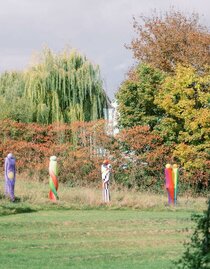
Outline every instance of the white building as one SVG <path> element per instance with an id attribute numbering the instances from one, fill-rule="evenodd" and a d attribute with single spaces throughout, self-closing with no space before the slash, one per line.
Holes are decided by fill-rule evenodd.
<path id="1" fill-rule="evenodd" d="M 108 104 L 108 108 L 105 108 L 104 111 L 104 117 L 106 121 L 107 119 L 107 124 L 106 128 L 107 134 L 114 136 L 119 133 L 118 124 L 118 120 L 119 114 L 117 109 L 118 105 L 116 100 L 112 101 L 114 102 L 109 102 Z"/>

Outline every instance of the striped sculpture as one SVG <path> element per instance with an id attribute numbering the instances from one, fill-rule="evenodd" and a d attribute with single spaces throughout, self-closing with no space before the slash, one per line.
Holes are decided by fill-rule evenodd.
<path id="1" fill-rule="evenodd" d="M 102 181 L 102 194 L 103 202 L 106 203 L 110 202 L 110 196 L 109 187 L 110 181 L 111 169 L 112 169 L 111 165 L 108 160 L 104 160 L 102 166 L 101 164 Z"/>
<path id="2" fill-rule="evenodd" d="M 58 187 L 57 170 L 57 160 L 56 156 L 52 156 L 50 157 L 49 170 L 49 176 L 50 174 L 49 184 L 50 188 L 49 197 L 51 201 L 57 201 L 59 198 L 57 193 Z"/>
<path id="3" fill-rule="evenodd" d="M 165 171 L 165 185 L 168 195 L 168 204 L 170 205 L 172 202 L 174 205 L 174 187 L 173 176 L 173 172 L 172 168 L 170 164 L 166 164 Z"/>
<path id="4" fill-rule="evenodd" d="M 173 175 L 174 191 L 174 204 L 177 204 L 177 194 L 178 186 L 179 174 L 179 170 L 177 164 L 174 164 L 173 167 Z"/>

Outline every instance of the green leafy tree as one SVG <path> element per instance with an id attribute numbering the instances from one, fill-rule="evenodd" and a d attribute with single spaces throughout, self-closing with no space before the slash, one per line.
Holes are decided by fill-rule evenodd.
<path id="1" fill-rule="evenodd" d="M 53 54 L 51 50 L 45 49 L 42 54 L 42 58 L 39 64 L 32 67 L 26 74 L 25 97 L 30 100 L 31 105 L 35 108 L 33 116 L 33 121 L 47 124 L 58 121 L 71 122 L 79 120 L 82 121 L 88 121 L 103 118 L 103 110 L 107 105 L 107 97 L 102 86 L 102 81 L 100 77 L 99 67 L 94 65 L 83 56 L 76 51 L 65 51 L 57 55 Z"/>
<path id="2" fill-rule="evenodd" d="M 205 184 L 207 184 L 209 171 L 208 154 L 210 147 L 210 109 L 209 105 L 210 99 L 210 87 L 209 83 L 210 79 L 209 69 L 206 67 L 206 73 L 198 74 L 194 68 L 190 67 L 184 67 L 180 65 L 177 67 L 174 75 L 168 75 L 168 76 L 163 83 L 155 99 L 155 104 L 165 111 L 165 116 L 160 121 L 155 129 L 162 138 L 164 138 L 165 142 L 171 141 L 176 143 L 174 155 L 181 163 L 181 164 L 191 175 L 194 180 L 201 181 Z M 199 174 L 194 174 L 195 171 L 200 171 Z"/>
<path id="3" fill-rule="evenodd" d="M 9 118 L 14 119 L 17 121 L 26 122 L 32 122 L 33 108 L 30 104 L 28 99 L 24 96 L 25 82 L 24 74 L 20 72 L 4 72 L 0 77 L 0 118 L 1 120 Z"/>
<path id="4" fill-rule="evenodd" d="M 149 66 L 150 65 L 140 64 L 130 73 L 127 80 L 123 83 L 118 92 L 116 96 L 119 106 L 119 112 L 120 114 L 119 123 L 121 127 L 132 127 L 138 125 L 149 125 L 151 129 L 156 125 L 160 118 L 162 114 L 162 109 L 157 106 L 154 102 L 155 97 L 158 91 L 159 86 L 163 80 L 164 76 L 162 72 Z"/>
<path id="5" fill-rule="evenodd" d="M 107 106 L 108 98 L 104 92 L 100 75 L 99 67 L 94 65 L 83 56 L 76 51 L 64 51 L 59 54 L 53 54 L 50 49 L 45 49 L 41 54 L 37 65 L 35 64 L 25 72 L 6 72 L 0 76 L 0 119 L 10 118 L 17 121 L 28 122 L 35 122 L 47 124 L 54 122 L 73 122 L 78 120 L 83 121 L 89 121 L 103 118 L 103 111 Z"/>

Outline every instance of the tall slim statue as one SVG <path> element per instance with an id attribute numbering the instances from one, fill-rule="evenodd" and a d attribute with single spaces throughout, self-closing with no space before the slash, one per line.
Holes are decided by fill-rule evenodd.
<path id="1" fill-rule="evenodd" d="M 166 164 L 165 171 L 165 185 L 168 195 L 168 204 L 170 205 L 172 202 L 174 205 L 174 186 L 173 177 L 172 168 L 170 164 Z"/>
<path id="2" fill-rule="evenodd" d="M 173 175 L 174 191 L 174 204 L 177 204 L 177 196 L 178 186 L 179 174 L 179 170 L 177 164 L 173 164 Z"/>
<path id="3" fill-rule="evenodd" d="M 15 158 L 12 153 L 9 153 L 5 159 L 5 195 L 10 197 L 11 201 L 14 201 L 15 199 L 14 190 L 15 186 L 16 174 L 16 162 Z"/>
<path id="4" fill-rule="evenodd" d="M 102 192 L 103 202 L 106 203 L 110 202 L 110 194 L 109 189 L 110 181 L 111 169 L 112 169 L 111 165 L 108 160 L 104 160 L 102 166 L 101 164 L 102 181 Z"/>
<path id="5" fill-rule="evenodd" d="M 55 156 L 51 156 L 50 158 L 49 169 L 49 173 L 50 177 L 49 182 L 50 189 L 49 196 L 50 200 L 55 201 L 57 201 L 59 198 L 57 192 L 58 188 L 57 167 L 57 157 Z"/>

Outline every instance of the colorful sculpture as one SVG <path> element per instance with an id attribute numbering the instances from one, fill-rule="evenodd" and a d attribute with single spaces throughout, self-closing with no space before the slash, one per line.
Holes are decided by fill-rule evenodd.
<path id="1" fill-rule="evenodd" d="M 11 201 L 14 201 L 15 199 L 14 191 L 16 178 L 16 161 L 12 153 L 9 153 L 5 159 L 5 195 L 10 197 Z"/>
<path id="2" fill-rule="evenodd" d="M 111 165 L 108 160 L 104 160 L 102 166 L 101 164 L 102 181 L 102 194 L 103 202 L 106 203 L 110 202 L 110 194 L 109 189 L 111 170 Z"/>
<path id="3" fill-rule="evenodd" d="M 174 191 L 174 204 L 177 204 L 177 194 L 178 186 L 179 174 L 179 170 L 177 164 L 174 164 L 173 167 L 173 175 Z"/>
<path id="4" fill-rule="evenodd" d="M 50 200 L 55 201 L 57 201 L 59 198 L 57 193 L 58 187 L 57 170 L 57 158 L 56 156 L 52 156 L 50 157 L 49 170 L 50 179 L 49 182 L 50 189 L 49 196 Z"/>
<path id="5" fill-rule="evenodd" d="M 172 202 L 174 205 L 174 187 L 173 176 L 173 172 L 172 168 L 170 164 L 166 164 L 165 171 L 165 185 L 168 195 L 168 204 L 170 205 Z"/>

